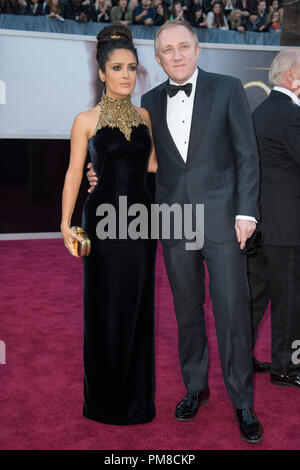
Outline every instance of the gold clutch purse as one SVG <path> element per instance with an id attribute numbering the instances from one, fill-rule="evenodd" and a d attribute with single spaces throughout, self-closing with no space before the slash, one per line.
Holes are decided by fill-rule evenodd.
<path id="1" fill-rule="evenodd" d="M 78 257 L 88 256 L 90 252 L 91 248 L 91 242 L 87 235 L 81 227 L 77 226 L 72 226 L 71 229 L 79 236 L 83 238 L 83 240 L 82 241 L 74 240 L 73 244 L 74 246 L 75 251 L 75 255 Z"/>

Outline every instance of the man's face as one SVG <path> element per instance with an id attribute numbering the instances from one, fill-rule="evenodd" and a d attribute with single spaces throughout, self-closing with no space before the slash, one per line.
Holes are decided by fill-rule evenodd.
<path id="1" fill-rule="evenodd" d="M 264 2 L 260 2 L 258 5 L 258 11 L 262 13 L 266 10 L 266 3 Z"/>
<path id="2" fill-rule="evenodd" d="M 171 80 L 179 84 L 185 83 L 192 75 L 196 69 L 198 56 L 200 52 L 200 46 L 195 44 L 195 41 L 193 36 L 188 29 L 183 26 L 179 25 L 166 28 L 160 34 L 157 41 L 157 51 L 155 55 L 156 60 L 162 67 Z"/>
<path id="3" fill-rule="evenodd" d="M 142 0 L 142 4 L 143 8 L 149 8 L 150 6 L 150 0 Z"/>

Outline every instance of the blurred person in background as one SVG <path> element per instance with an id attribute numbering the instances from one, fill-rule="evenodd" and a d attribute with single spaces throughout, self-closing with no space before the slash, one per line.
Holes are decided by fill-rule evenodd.
<path id="1" fill-rule="evenodd" d="M 16 4 L 10 2 L 10 5 L 13 10 L 13 13 L 19 15 L 26 15 L 30 16 L 33 15 L 30 5 L 28 4 L 26 0 L 17 0 Z"/>
<path id="2" fill-rule="evenodd" d="M 156 16 L 156 11 L 155 9 L 151 7 L 151 0 L 141 0 L 141 4 L 140 4 L 134 9 L 133 14 L 134 23 L 136 24 L 143 25 L 151 26 L 154 24 L 155 14 Z"/>
<path id="3" fill-rule="evenodd" d="M 244 20 L 244 24 L 246 32 L 247 31 L 256 32 L 256 27 L 257 15 L 252 13 L 247 17 Z"/>
<path id="4" fill-rule="evenodd" d="M 268 29 L 269 25 L 268 18 L 268 14 L 266 6 L 266 1 L 264 0 L 259 0 L 257 7 L 257 19 L 255 23 L 255 28 L 256 32 L 266 32 Z"/>
<path id="5" fill-rule="evenodd" d="M 193 27 L 202 28 L 200 27 L 205 28 L 207 27 L 207 23 L 205 14 L 204 14 L 202 9 L 200 5 L 195 5 L 194 9 L 193 10 L 192 16 L 190 16 L 190 20 L 189 21 L 190 23 Z"/>
<path id="6" fill-rule="evenodd" d="M 137 7 L 139 3 L 138 0 L 129 0 L 128 4 L 128 8 L 132 11 L 132 15 L 134 10 Z"/>
<path id="7" fill-rule="evenodd" d="M 231 12 L 231 13 L 228 21 L 230 29 L 231 30 L 241 32 L 245 32 L 245 28 L 244 23 L 245 21 L 241 14 L 241 11 L 237 9 L 236 9 Z"/>
<path id="8" fill-rule="evenodd" d="M 267 7 L 269 13 L 273 13 L 275 11 L 279 9 L 279 0 L 273 0 L 269 6 L 268 5 L 268 9 Z"/>
<path id="9" fill-rule="evenodd" d="M 45 9 L 45 15 L 48 15 L 49 18 L 54 18 L 59 20 L 62 21 L 64 20 L 64 13 L 65 9 L 64 5 L 61 4 L 59 0 L 50 0 Z"/>
<path id="10" fill-rule="evenodd" d="M 188 21 L 188 17 L 186 11 L 179 0 L 175 0 L 171 9 L 170 18 L 170 20 L 177 20 Z"/>
<path id="11" fill-rule="evenodd" d="M 236 0 L 236 3 L 235 8 L 240 10 L 243 17 L 249 20 L 250 15 L 255 13 L 257 8 L 257 1 L 255 0 Z"/>
<path id="12" fill-rule="evenodd" d="M 111 2 L 107 0 L 96 0 L 95 5 L 96 18 L 96 22 L 99 22 L 108 23 L 112 20 L 110 18 L 111 6 Z"/>
<path id="13" fill-rule="evenodd" d="M 202 0 L 201 7 L 202 5 L 203 12 L 207 15 L 208 12 L 211 11 L 213 6 L 218 0 Z"/>
<path id="14" fill-rule="evenodd" d="M 117 6 L 115 6 L 111 9 L 111 13 L 110 17 L 112 23 L 116 23 L 125 25 L 132 24 L 132 10 L 128 7 L 128 3 L 127 0 L 119 0 L 119 2 Z"/>
<path id="15" fill-rule="evenodd" d="M 17 10 L 17 0 L 2 0 L 1 5 L 1 13 L 8 14 L 16 14 Z"/>
<path id="16" fill-rule="evenodd" d="M 223 0 L 224 15 L 225 14 L 227 21 L 232 11 L 234 10 L 235 6 L 235 0 Z"/>
<path id="17" fill-rule="evenodd" d="M 211 12 L 208 12 L 206 19 L 207 21 L 207 27 L 210 28 L 228 30 L 229 28 L 227 21 L 227 20 L 224 14 L 223 5 L 219 2 L 214 4 Z"/>
<path id="18" fill-rule="evenodd" d="M 38 3 L 40 2 L 37 0 L 29 0 L 29 9 L 30 9 L 33 16 L 41 16 L 45 13 L 43 13 L 42 3 Z"/>
<path id="19" fill-rule="evenodd" d="M 282 31 L 282 26 L 280 20 L 280 16 L 279 11 L 275 10 L 271 15 L 270 20 L 270 25 L 268 29 L 268 32 L 275 33 L 281 33 Z"/>
<path id="20" fill-rule="evenodd" d="M 83 4 L 84 3 L 80 0 L 71 0 L 65 5 L 64 12 L 64 17 L 65 19 L 69 19 L 81 23 L 87 22 L 94 19 L 94 14 L 93 9 L 91 5 Z"/>
<path id="21" fill-rule="evenodd" d="M 154 21 L 154 26 L 161 26 L 164 22 L 168 20 L 168 13 L 164 8 L 162 4 L 161 3 L 157 5 L 156 10 L 156 15 Z"/>

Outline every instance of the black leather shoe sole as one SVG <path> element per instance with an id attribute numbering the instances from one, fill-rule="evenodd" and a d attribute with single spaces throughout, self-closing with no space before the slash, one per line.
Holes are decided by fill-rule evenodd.
<path id="1" fill-rule="evenodd" d="M 278 381 L 276 379 L 272 379 L 271 377 L 270 381 L 272 384 L 280 386 L 287 386 L 297 388 L 299 391 L 300 387 L 300 386 L 296 384 L 288 382 Z"/>
<path id="2" fill-rule="evenodd" d="M 261 442 L 264 436 L 264 434 L 262 434 L 259 438 L 255 439 L 250 439 L 246 438 L 243 434 L 240 434 L 241 439 L 245 441 L 245 442 L 252 443 L 257 443 Z"/>
<path id="3" fill-rule="evenodd" d="M 253 369 L 254 373 L 269 373 L 271 369 L 271 363 L 267 362 L 261 362 L 259 361 L 255 358 L 253 358 Z"/>
<path id="4" fill-rule="evenodd" d="M 189 421 L 190 421 L 196 417 L 199 410 L 200 406 L 205 405 L 209 402 L 209 398 L 208 398 L 205 400 L 201 401 L 201 403 L 196 413 L 193 415 L 189 417 L 183 418 L 177 417 L 176 414 L 174 416 L 176 420 L 184 422 Z"/>

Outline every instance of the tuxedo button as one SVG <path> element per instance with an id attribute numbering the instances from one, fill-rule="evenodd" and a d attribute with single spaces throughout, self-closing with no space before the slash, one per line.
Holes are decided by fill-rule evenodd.
<path id="1" fill-rule="evenodd" d="M 185 171 L 187 172 L 190 171 L 190 168 L 187 164 L 185 167 Z"/>

